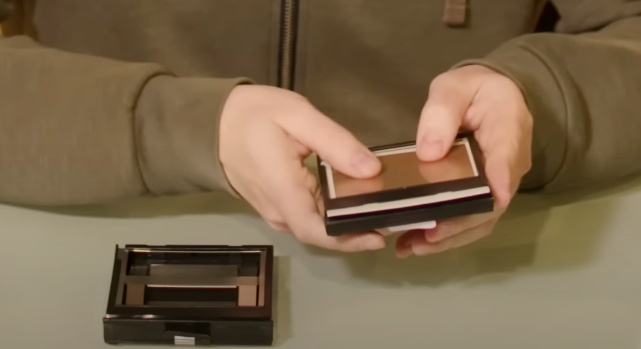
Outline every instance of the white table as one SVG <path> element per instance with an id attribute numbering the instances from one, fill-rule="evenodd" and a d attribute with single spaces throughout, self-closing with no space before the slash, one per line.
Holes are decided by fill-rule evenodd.
<path id="1" fill-rule="evenodd" d="M 105 207 L 44 211 L 0 205 L 0 347 L 4 349 L 35 348 L 110 348 L 102 339 L 101 319 L 105 311 L 115 244 L 275 244 L 279 278 L 276 348 L 426 348 L 449 349 L 489 348 L 496 349 L 641 349 L 641 183 L 567 205 L 557 198 L 552 209 L 539 197 L 520 197 L 493 236 L 477 244 L 445 254 L 398 261 L 391 250 L 355 255 L 333 254 L 303 247 L 290 236 L 272 231 L 239 204 L 221 211 L 224 204 L 219 197 L 203 196 L 138 201 Z"/>

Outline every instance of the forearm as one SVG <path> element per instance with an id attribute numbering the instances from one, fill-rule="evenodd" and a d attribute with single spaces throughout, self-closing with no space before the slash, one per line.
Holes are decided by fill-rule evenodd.
<path id="1" fill-rule="evenodd" d="M 103 58 L 70 53 L 43 47 L 25 36 L 0 40 L 0 201 L 12 203 L 44 205 L 99 203 L 144 195 L 157 195 L 228 189 L 217 160 L 218 117 L 227 93 L 245 79 L 190 79 L 176 78 L 159 65 L 122 62 Z"/>

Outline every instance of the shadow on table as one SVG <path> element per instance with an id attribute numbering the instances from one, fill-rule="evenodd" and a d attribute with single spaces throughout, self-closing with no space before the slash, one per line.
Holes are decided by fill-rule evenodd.
<path id="1" fill-rule="evenodd" d="M 474 244 L 443 253 L 424 257 L 412 257 L 405 260 L 396 259 L 394 252 L 394 240 L 389 239 L 387 250 L 361 254 L 345 255 L 308 247 L 307 256 L 300 258 L 309 261 L 305 265 L 317 278 L 332 282 L 355 285 L 369 285 L 376 283 L 393 287 L 407 284 L 437 286 L 453 282 L 477 284 L 491 282 L 495 283 L 517 276 L 523 272 L 541 272 L 580 267 L 587 264 L 593 259 L 601 241 L 602 234 L 606 232 L 614 198 L 627 195 L 641 189 L 641 180 L 634 180 L 613 188 L 559 195 L 520 194 L 513 202 L 509 211 L 504 216 L 492 235 Z M 555 216 L 553 227 L 545 227 L 550 222 L 551 208 L 557 208 L 563 211 L 563 216 Z M 545 255 L 539 256 L 540 262 L 533 269 L 538 250 L 543 243 L 546 247 Z M 553 230 L 553 234 L 541 243 L 541 233 Z M 340 265 L 329 261 L 330 258 L 340 261 Z"/>
<path id="2" fill-rule="evenodd" d="M 287 256 L 276 256 L 274 260 L 274 295 L 273 293 L 274 305 L 273 311 L 274 315 L 275 331 L 274 346 L 281 346 L 292 337 L 292 330 L 291 297 L 290 287 L 291 283 L 291 258 Z"/>
<path id="3" fill-rule="evenodd" d="M 166 216 L 209 214 L 242 216 L 244 225 L 246 221 L 267 237 L 281 254 L 292 256 L 316 277 L 327 281 L 355 285 L 377 283 L 393 286 L 405 284 L 415 284 L 433 286 L 451 282 L 465 282 L 480 276 L 492 275 L 492 281 L 513 277 L 516 271 L 526 270 L 531 271 L 540 245 L 540 234 L 547 229 L 551 207 L 562 208 L 564 218 L 552 220 L 557 226 L 551 228 L 555 233 L 548 246 L 559 246 L 545 252 L 545 263 L 538 263 L 535 271 L 579 267 L 591 261 L 600 243 L 602 234 L 606 229 L 614 197 L 627 195 L 641 188 L 641 179 L 627 182 L 612 188 L 586 191 L 560 195 L 521 194 L 513 202 L 510 209 L 502 219 L 491 236 L 471 245 L 443 253 L 425 257 L 413 257 L 402 261 L 395 257 L 393 249 L 394 241 L 390 238 L 387 250 L 357 254 L 342 254 L 301 245 L 290 235 L 271 230 L 256 216 L 248 205 L 225 194 L 211 194 L 142 199 L 111 205 L 64 208 L 51 208 L 43 211 L 61 214 L 105 218 L 146 218 Z"/>
<path id="4" fill-rule="evenodd" d="M 234 198 L 225 193 L 215 193 L 211 194 L 200 194 L 173 196 L 141 198 L 100 205 L 92 205 L 45 207 L 19 206 L 23 208 L 58 214 L 94 218 L 153 218 L 167 216 L 198 215 L 212 214 L 221 215 L 246 214 L 251 212 L 250 207 L 242 201 Z"/>

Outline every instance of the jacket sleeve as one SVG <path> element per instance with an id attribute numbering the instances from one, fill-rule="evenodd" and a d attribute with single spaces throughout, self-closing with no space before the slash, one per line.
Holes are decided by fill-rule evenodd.
<path id="1" fill-rule="evenodd" d="M 557 192 L 614 183 L 625 178 L 641 174 L 641 60 L 641 1 L 617 0 L 554 0 L 560 19 L 555 32 L 529 34 L 511 40 L 481 59 L 471 59 L 456 65 L 481 64 L 507 75 L 519 85 L 523 92 L 534 119 L 533 169 L 523 178 L 522 189 Z"/>
<path id="2" fill-rule="evenodd" d="M 67 205 L 100 203 L 146 195 L 163 195 L 224 190 L 234 195 L 225 178 L 218 159 L 218 119 L 228 94 L 237 84 L 251 83 L 248 79 L 185 78 L 177 77 L 161 66 L 151 63 L 132 63 L 62 51 L 45 47 L 26 36 L 16 36 L 9 38 L 0 38 L 0 201 L 15 204 L 40 205 Z"/>

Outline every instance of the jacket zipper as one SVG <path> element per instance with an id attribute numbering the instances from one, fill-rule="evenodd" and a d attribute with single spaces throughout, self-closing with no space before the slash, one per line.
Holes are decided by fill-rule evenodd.
<path id="1" fill-rule="evenodd" d="M 298 10 L 299 0 L 281 0 L 281 26 L 280 49 L 279 66 L 278 83 L 279 87 L 287 89 L 294 89 L 294 80 L 295 61 L 296 49 L 296 39 L 298 16 Z"/>

